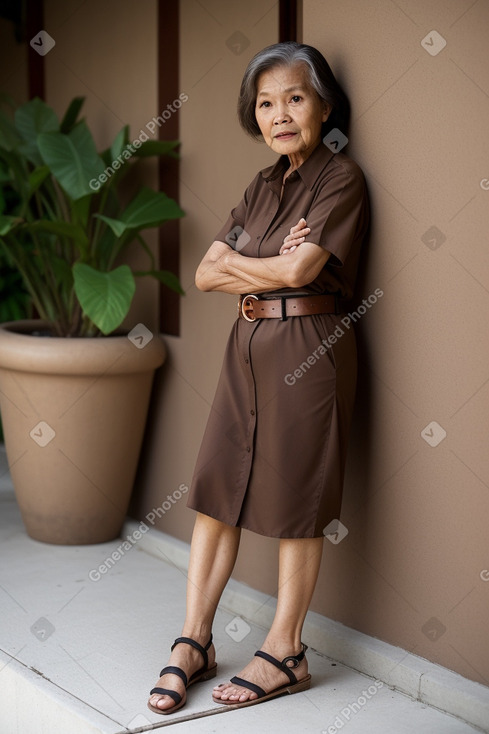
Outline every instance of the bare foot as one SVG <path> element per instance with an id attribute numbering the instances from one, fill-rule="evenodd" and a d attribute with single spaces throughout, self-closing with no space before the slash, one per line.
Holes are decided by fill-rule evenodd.
<path id="1" fill-rule="evenodd" d="M 245 668 L 237 676 L 259 686 L 268 693 L 279 687 L 290 683 L 288 676 L 266 660 L 255 656 Z M 240 703 L 257 699 L 259 694 L 249 689 L 230 682 L 213 687 L 213 698 L 217 701 L 230 701 Z M 266 652 L 280 661 L 291 654 L 290 646 L 274 645 L 265 642 L 262 647 L 263 652 Z M 287 663 L 299 682 L 308 675 L 308 665 L 305 656 L 296 668 L 292 668 L 292 660 Z M 300 651 L 291 653 L 297 656 Z"/>
<path id="2" fill-rule="evenodd" d="M 186 673 L 188 681 L 191 676 L 203 666 L 204 662 L 203 658 L 200 652 L 188 644 L 184 643 L 178 643 L 171 654 L 168 665 L 179 667 Z M 183 682 L 181 678 L 174 674 L 168 673 L 159 678 L 154 687 L 165 688 L 176 692 L 181 695 L 184 701 L 186 697 L 186 690 Z M 164 710 L 176 706 L 175 702 L 170 696 L 155 693 L 149 697 L 149 704 L 159 709 Z M 212 667 L 215 661 L 215 649 L 213 643 L 207 652 L 208 656 L 208 667 Z"/>

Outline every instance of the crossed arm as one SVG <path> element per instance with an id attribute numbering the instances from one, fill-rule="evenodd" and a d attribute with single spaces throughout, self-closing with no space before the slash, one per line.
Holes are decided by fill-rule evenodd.
<path id="1" fill-rule="evenodd" d="M 214 241 L 198 267 L 195 280 L 197 287 L 203 291 L 223 291 L 230 294 L 257 293 L 288 287 L 299 288 L 313 281 L 317 276 L 329 258 L 330 253 L 314 243 L 304 241 L 310 230 L 302 218 L 298 224 L 291 228 L 290 233 L 285 239 L 278 256 L 266 258 L 250 258 L 242 255 L 223 242 Z"/>

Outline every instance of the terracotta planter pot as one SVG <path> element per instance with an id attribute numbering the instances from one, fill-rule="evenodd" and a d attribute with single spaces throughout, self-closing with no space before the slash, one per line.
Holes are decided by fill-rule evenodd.
<path id="1" fill-rule="evenodd" d="M 7 455 L 17 499 L 28 534 L 35 539 L 49 543 L 73 545 L 105 542 L 118 537 L 125 518 L 138 463 L 155 369 L 165 361 L 165 348 L 162 339 L 156 335 L 146 343 L 147 335 L 133 341 L 125 336 L 85 339 L 54 338 L 29 334 L 44 327 L 38 320 L 0 324 L 0 403 Z"/>

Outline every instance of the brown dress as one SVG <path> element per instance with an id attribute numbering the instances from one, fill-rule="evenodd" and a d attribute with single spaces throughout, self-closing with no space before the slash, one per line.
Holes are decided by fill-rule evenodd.
<path id="1" fill-rule="evenodd" d="M 347 443 L 355 393 L 357 362 L 353 326 L 342 313 L 259 320 L 253 323 L 237 318 L 229 337 L 219 382 L 195 468 L 187 506 L 230 525 L 245 528 L 265 536 L 285 538 L 321 537 L 324 528 L 340 514 Z M 303 216 L 312 232 L 305 238 L 332 253 L 317 279 L 302 289 L 281 289 L 259 297 L 287 293 L 334 293 L 346 301 L 352 298 L 361 244 L 368 224 L 368 202 L 363 174 L 357 164 L 341 153 L 334 154 L 321 142 L 306 161 L 286 179 L 281 200 L 282 178 L 290 163 L 285 155 L 273 166 L 259 172 L 215 239 L 230 244 L 236 242 L 236 233 L 244 232 L 235 245 L 243 256 L 264 257 L 276 256 L 291 227 Z"/>

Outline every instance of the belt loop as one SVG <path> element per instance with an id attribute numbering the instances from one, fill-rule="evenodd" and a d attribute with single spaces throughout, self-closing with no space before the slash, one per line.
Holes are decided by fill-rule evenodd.
<path id="1" fill-rule="evenodd" d="M 285 297 L 281 297 L 281 321 L 287 321 L 288 317 L 287 318 L 286 299 Z"/>

